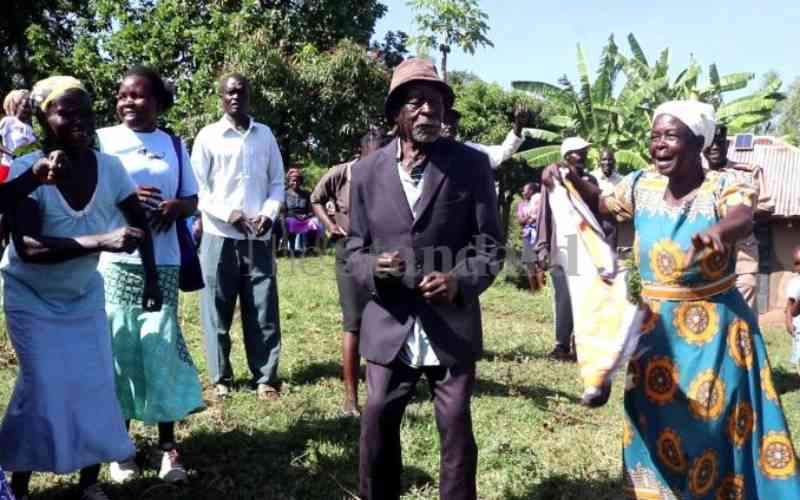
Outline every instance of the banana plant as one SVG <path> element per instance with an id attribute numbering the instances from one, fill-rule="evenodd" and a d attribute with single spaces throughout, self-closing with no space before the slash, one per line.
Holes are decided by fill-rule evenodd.
<path id="1" fill-rule="evenodd" d="M 552 130 L 525 129 L 526 135 L 546 142 L 559 143 L 567 136 L 581 136 L 596 145 L 595 151 L 590 157 L 590 162 L 597 159 L 596 149 L 607 148 L 616 151 L 618 163 L 624 170 L 640 168 L 648 164 L 641 152 L 635 149 L 635 143 L 625 133 L 625 116 L 628 108 L 621 106 L 615 93 L 615 84 L 623 69 L 618 47 L 612 34 L 602 52 L 597 76 L 592 80 L 584 49 L 579 43 L 577 49 L 577 64 L 579 83 L 574 85 L 566 76 L 560 78 L 557 85 L 539 81 L 516 81 L 511 84 L 515 89 L 527 92 L 536 98 L 549 102 L 556 112 L 547 119 L 546 126 Z M 560 149 L 558 145 L 551 144 L 529 150 L 516 155 L 535 168 L 560 160 Z M 646 61 L 641 67 L 646 67 Z"/>

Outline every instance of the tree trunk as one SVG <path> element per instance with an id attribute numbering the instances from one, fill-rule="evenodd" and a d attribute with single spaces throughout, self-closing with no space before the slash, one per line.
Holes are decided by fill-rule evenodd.
<path id="1" fill-rule="evenodd" d="M 440 48 L 442 55 L 441 67 L 442 71 L 442 77 L 445 82 L 448 82 L 447 66 L 447 62 L 448 54 L 450 50 L 449 46 L 442 44 Z"/>

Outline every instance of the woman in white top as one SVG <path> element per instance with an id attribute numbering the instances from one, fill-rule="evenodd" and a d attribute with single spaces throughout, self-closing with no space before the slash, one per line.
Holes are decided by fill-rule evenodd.
<path id="1" fill-rule="evenodd" d="M 0 264 L 4 282 L 4 311 L 9 334 L 19 362 L 18 378 L 0 430 L 0 466 L 12 472 L 12 489 L 19 500 L 27 498 L 31 471 L 67 473 L 80 469 L 81 500 L 108 500 L 97 484 L 101 462 L 124 459 L 134 451 L 115 397 L 112 358 L 104 302 L 103 280 L 97 270 L 100 252 L 129 252 L 139 247 L 146 269 L 143 288 L 137 298 L 147 311 L 161 308 L 161 294 L 156 280 L 151 238 L 145 215 L 135 195 L 135 186 L 117 158 L 91 150 L 94 127 L 91 99 L 80 82 L 70 77 L 52 77 L 37 83 L 31 93 L 45 134 L 42 150 L 20 157 L 12 165 L 12 177 L 20 176 L 37 163 L 46 162 L 56 165 L 61 173 L 52 185 L 40 186 L 14 210 L 11 225 L 13 241 Z M 122 227 L 117 225 L 120 212 L 126 217 Z"/>
<path id="2" fill-rule="evenodd" d="M 117 96 L 117 113 L 122 124 L 97 131 L 99 147 L 104 152 L 117 156 L 138 187 L 139 200 L 147 209 L 154 234 L 155 257 L 160 285 L 164 294 L 164 307 L 158 312 L 144 312 L 136 298 L 143 284 L 144 268 L 139 254 L 104 254 L 101 266 L 106 285 L 106 310 L 108 314 L 116 374 L 117 395 L 127 424 L 133 419 L 158 427 L 162 457 L 159 477 L 169 482 L 184 481 L 188 478 L 175 445 L 174 423 L 203 408 L 202 389 L 198 373 L 183 339 L 178 320 L 178 287 L 181 258 L 175 224 L 196 211 L 198 189 L 186 149 L 181 140 L 157 128 L 157 117 L 172 105 L 173 97 L 158 74 L 150 68 L 134 67 L 127 72 L 120 85 Z M 110 476 L 116 482 L 124 482 L 140 472 L 132 456 L 124 461 L 111 463 Z"/>

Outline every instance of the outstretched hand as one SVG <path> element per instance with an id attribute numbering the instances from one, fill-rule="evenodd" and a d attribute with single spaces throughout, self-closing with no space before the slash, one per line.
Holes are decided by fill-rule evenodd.
<path id="1" fill-rule="evenodd" d="M 691 240 L 692 244 L 688 254 L 687 265 L 691 265 L 694 261 L 698 254 L 702 253 L 703 250 L 707 249 L 715 253 L 724 253 L 726 249 L 722 239 L 720 228 L 715 224 L 705 231 L 700 232 L 693 235 Z"/>
<path id="2" fill-rule="evenodd" d="M 531 118 L 531 112 L 527 106 L 523 105 L 517 105 L 514 110 L 513 121 L 513 131 L 518 137 L 522 137 L 522 130 L 530 124 Z"/>

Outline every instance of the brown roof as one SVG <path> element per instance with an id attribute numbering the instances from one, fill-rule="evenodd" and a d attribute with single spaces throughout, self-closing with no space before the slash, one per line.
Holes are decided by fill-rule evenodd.
<path id="1" fill-rule="evenodd" d="M 759 136 L 754 138 L 752 150 L 742 150 L 738 151 L 732 146 L 736 143 L 732 137 L 728 155 L 729 159 L 736 162 L 744 162 L 760 165 L 763 170 L 767 189 L 775 203 L 775 210 L 774 217 L 800 217 L 800 148 L 784 143 L 778 138 L 767 136 Z"/>

